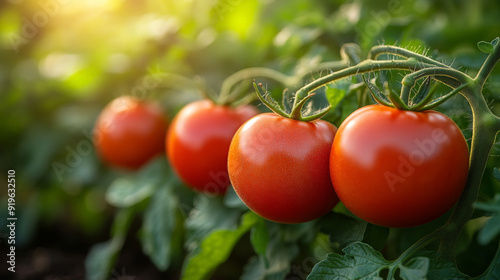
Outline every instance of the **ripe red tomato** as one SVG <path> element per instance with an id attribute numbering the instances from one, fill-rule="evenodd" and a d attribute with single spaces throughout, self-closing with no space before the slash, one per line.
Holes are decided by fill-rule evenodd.
<path id="1" fill-rule="evenodd" d="M 231 143 L 228 162 L 229 175 L 235 191 L 246 205 L 252 210 L 261 216 L 272 221 L 283 223 L 299 223 L 309 221 L 324 215 L 338 203 L 329 175 L 329 158 L 331 146 L 335 135 L 336 127 L 329 123 L 321 120 L 305 122 L 285 118 L 272 113 L 265 113 L 251 119 L 242 126 L 235 135 Z"/>
<path id="2" fill-rule="evenodd" d="M 227 160 L 230 142 L 234 134 L 243 123 L 259 112 L 254 107 L 249 105 L 233 108 L 226 106 L 219 106 L 208 100 L 204 100 L 191 103 L 184 107 L 173 120 L 168 133 L 166 142 L 167 156 L 173 168 L 177 174 L 187 185 L 196 190 L 212 194 L 224 194 L 230 183 L 227 171 Z"/>
<path id="3" fill-rule="evenodd" d="M 371 223 L 388 227 L 411 227 L 429 222 L 447 212 L 458 200 L 463 190 L 467 178 L 469 157 L 467 144 L 459 128 L 449 117 L 435 111 L 415 112 L 405 111 L 378 105 L 371 105 L 359 109 L 350 115 L 339 128 L 332 147 L 330 161 L 331 178 L 337 194 L 345 206 L 357 216 Z"/>
<path id="4" fill-rule="evenodd" d="M 164 140 L 167 127 L 167 122 L 161 110 L 156 104 L 143 102 L 129 96 L 123 96 L 114 100 L 105 107 L 99 116 L 95 125 L 94 136 L 93 142 L 98 152 L 102 159 L 111 165 L 129 169 L 137 169 L 156 155 L 164 151 Z"/>

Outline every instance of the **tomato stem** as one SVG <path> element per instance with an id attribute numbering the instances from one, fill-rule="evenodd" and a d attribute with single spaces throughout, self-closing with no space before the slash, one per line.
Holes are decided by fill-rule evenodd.
<path id="1" fill-rule="evenodd" d="M 424 106 L 431 101 L 435 91 L 434 92 L 435 87 L 431 87 L 431 83 L 432 79 L 431 77 L 427 77 L 424 82 L 420 85 L 420 87 L 418 91 L 414 97 L 410 99 L 408 105 L 413 111 L 417 111 L 413 108 L 418 108 L 418 106 Z"/>
<path id="2" fill-rule="evenodd" d="M 405 104 L 408 102 L 403 101 L 396 93 L 389 88 L 389 85 L 387 81 L 384 84 L 384 90 L 392 103 L 397 109 L 404 110 L 409 110 L 408 106 Z"/>
<path id="3" fill-rule="evenodd" d="M 316 94 L 313 92 L 312 92 L 305 97 L 299 101 L 297 103 L 297 98 L 295 101 L 291 112 L 289 116 L 291 119 L 300 120 L 302 116 L 302 109 L 305 103 Z"/>
<path id="4" fill-rule="evenodd" d="M 369 54 L 369 58 L 376 58 L 383 54 L 391 54 L 407 58 L 403 60 L 376 60 L 368 59 L 361 62 L 358 55 L 360 50 L 355 44 L 346 44 L 341 49 L 341 55 L 345 58 L 355 63 L 356 65 L 343 69 L 309 83 L 297 91 L 295 95 L 294 108 L 298 102 L 307 96 L 307 94 L 322 86 L 350 76 L 383 70 L 390 70 L 397 69 L 415 71 L 405 76 L 402 82 L 401 95 L 396 97 L 393 92 L 389 90 L 387 96 L 396 108 L 404 110 L 415 110 L 415 107 L 408 107 L 411 89 L 415 86 L 415 82 L 422 78 L 431 77 L 440 82 L 453 88 L 460 87 L 461 85 L 470 83 L 474 80 L 466 74 L 425 56 L 398 47 L 390 46 L 379 46 L 373 47 Z M 458 92 L 454 90 L 447 95 L 432 103 L 430 94 L 419 103 L 418 109 L 427 109 L 432 108 L 440 104 Z M 385 103 L 377 94 L 373 92 L 373 85 L 367 85 L 377 102 Z M 431 101 L 432 107 L 425 106 Z"/>
<path id="5" fill-rule="evenodd" d="M 347 77 L 365 73 L 378 71 L 381 70 L 395 70 L 393 69 L 409 70 L 413 71 L 422 69 L 425 67 L 432 67 L 433 65 L 425 63 L 419 63 L 414 60 L 385 60 L 377 61 L 368 59 L 356 65 L 332 73 L 326 76 L 320 78 L 304 86 L 296 92 L 296 98 L 300 99 L 305 97 L 308 93 L 328 84 Z"/>
<path id="6" fill-rule="evenodd" d="M 362 75 L 363 80 L 365 84 L 370 92 L 375 101 L 381 105 L 389 107 L 393 107 L 395 106 L 385 99 L 386 95 L 385 95 L 373 84 L 364 76 L 366 75 Z"/>
<path id="7" fill-rule="evenodd" d="M 288 118 L 290 117 L 279 105 L 276 101 L 269 96 L 267 95 L 267 91 L 263 88 L 262 84 L 256 84 L 254 81 L 253 85 L 256 91 L 256 93 L 260 101 L 275 113 L 283 117 Z"/>
<path id="8" fill-rule="evenodd" d="M 426 236 L 417 241 L 400 255 L 397 260 L 394 261 L 394 267 L 396 267 L 400 264 L 405 262 L 407 260 L 417 252 L 429 244 L 441 238 L 446 233 L 447 229 L 443 227 L 441 227 L 432 232 Z M 388 275 L 387 279 L 394 279 L 395 270 L 391 270 Z"/>
<path id="9" fill-rule="evenodd" d="M 462 85 L 454 89 L 450 92 L 436 99 L 429 103 L 424 103 L 423 106 L 421 104 L 417 104 L 416 106 L 410 108 L 410 110 L 417 111 L 423 111 L 430 110 L 440 105 L 453 96 L 460 92 L 463 88 L 467 87 L 467 83 Z"/>
<path id="10" fill-rule="evenodd" d="M 247 79 L 259 77 L 267 78 L 281 83 L 285 88 L 293 86 L 299 83 L 309 74 L 316 71 L 320 71 L 326 69 L 333 71 L 347 67 L 347 61 L 332 61 L 320 63 L 310 69 L 301 71 L 291 77 L 273 69 L 262 67 L 251 67 L 240 70 L 227 77 L 222 84 L 220 94 L 216 103 L 223 105 L 228 105 L 234 103 L 238 97 L 239 92 L 233 89 L 237 84 Z"/>
<path id="11" fill-rule="evenodd" d="M 359 46 L 355 44 L 351 43 L 347 43 L 349 44 L 344 44 L 341 48 L 340 53 L 341 51 L 341 56 L 346 60 L 353 62 L 354 65 L 358 64 L 362 61 L 359 57 L 361 50 Z"/>
<path id="12" fill-rule="evenodd" d="M 482 87 L 493 69 L 498 61 L 500 60 L 500 44 L 496 43 L 494 46 L 493 51 L 490 53 L 477 74 L 475 78 L 475 81 Z"/>
<path id="13" fill-rule="evenodd" d="M 449 67 L 433 67 L 431 68 L 426 68 L 407 75 L 403 78 L 402 82 L 401 94 L 401 98 L 405 104 L 408 104 L 411 90 L 415 85 L 416 81 L 422 78 L 429 77 L 435 78 L 437 76 L 450 78 L 460 84 L 466 84 L 472 81 L 471 77 L 464 73 Z M 446 85 L 455 88 L 456 86 L 447 82 L 450 80 L 441 81 Z"/>
<path id="14" fill-rule="evenodd" d="M 329 83 L 351 76 L 383 70 L 408 70 L 414 72 L 407 75 L 402 81 L 401 95 L 397 95 L 388 88 L 388 84 L 384 84 L 385 96 L 363 76 L 363 79 L 376 100 L 381 103 L 386 103 L 383 97 L 387 96 L 396 108 L 407 110 L 425 110 L 434 108 L 452 96 L 459 92 L 467 99 L 472 109 L 473 123 L 473 133 L 469 163 L 469 173 L 464 190 L 450 218 L 447 223 L 432 233 L 418 241 L 413 245 L 398 258 L 398 262 L 403 262 L 417 251 L 431 242 L 440 239 L 439 253 L 445 258 L 454 260 L 454 252 L 455 244 L 462 230 L 471 217 L 474 209 L 473 205 L 477 198 L 480 185 L 490 151 L 500 130 L 500 118 L 491 112 L 482 94 L 482 89 L 487 78 L 500 58 L 500 44 L 495 43 L 492 51 L 474 79 L 462 72 L 430 58 L 398 47 L 390 46 L 375 46 L 369 51 L 368 59 L 360 62 L 357 54 L 359 50 L 348 44 L 342 48 L 341 55 L 353 61 L 356 65 L 337 71 L 316 80 L 300 88 L 296 93 L 294 105 L 308 97 L 309 93 Z M 452 91 L 431 102 L 432 93 L 427 93 L 412 107 L 408 108 L 410 93 L 418 79 L 430 77 L 452 88 Z M 382 54 L 392 54 L 406 59 L 375 60 Z"/>
<path id="15" fill-rule="evenodd" d="M 481 93 L 481 85 L 477 83 L 475 87 L 466 87 L 463 91 L 472 109 L 473 119 L 473 131 L 469 164 L 469 173 L 464 190 L 450 218 L 444 227 L 448 227 L 454 230 L 447 233 L 441 241 L 439 252 L 446 258 L 452 260 L 454 257 L 454 247 L 457 239 L 465 224 L 469 221 L 472 216 L 473 210 L 473 204 L 477 199 L 480 185 L 487 162 L 490 151 L 495 141 L 498 130 L 500 119 L 495 116 L 493 122 L 486 122 L 484 116 L 490 117 L 494 116 L 483 97 Z"/>
<path id="16" fill-rule="evenodd" d="M 439 105 L 450 97 L 459 92 L 467 99 L 472 109 L 473 117 L 473 134 L 469 167 L 469 172 L 465 188 L 448 222 L 434 232 L 417 242 L 398 258 L 402 262 L 421 248 L 434 240 L 441 239 L 439 251 L 446 259 L 454 260 L 454 249 L 456 241 L 466 222 L 470 220 L 473 210 L 473 204 L 477 198 L 481 181 L 486 165 L 489 153 L 494 143 L 497 134 L 500 130 L 500 118 L 491 112 L 482 94 L 482 88 L 488 76 L 500 58 L 500 44 L 495 44 L 494 49 L 490 54 L 474 79 L 462 72 L 422 55 L 395 46 L 375 46 L 370 51 L 367 60 L 359 62 L 356 51 L 352 46 L 348 45 L 342 49 L 342 54 L 357 64 L 353 66 L 340 70 L 318 79 L 304 86 L 297 91 L 295 102 L 299 102 L 311 92 L 325 85 L 350 76 L 383 70 L 408 70 L 414 72 L 409 74 L 403 79 L 401 95 L 396 95 L 384 84 L 386 95 L 397 108 L 407 110 L 411 89 L 415 86 L 415 82 L 421 78 L 430 77 L 452 88 L 451 92 L 431 102 L 432 93 L 428 93 L 410 109 L 417 110 L 427 110 Z M 363 79 L 378 102 L 386 103 L 382 96 L 374 85 Z M 406 58 L 399 60 L 374 60 L 384 53 Z"/>
<path id="17" fill-rule="evenodd" d="M 482 89 L 487 78 L 500 58 L 500 45 L 496 44 L 492 52 L 487 58 L 474 80 L 468 83 L 468 87 L 463 89 L 462 93 L 466 98 L 471 106 L 473 118 L 473 131 L 471 147 L 469 172 L 465 188 L 454 210 L 452 215 L 444 227 L 455 229 L 444 236 L 439 247 L 439 252 L 445 257 L 452 260 L 454 259 L 454 248 L 459 235 L 466 223 L 472 217 L 473 209 L 473 204 L 477 199 L 482 178 L 487 162 L 489 154 L 494 143 L 497 135 L 500 130 L 500 118 L 492 113 L 486 102 L 482 93 Z"/>
<path id="18" fill-rule="evenodd" d="M 276 81 L 286 86 L 294 83 L 295 79 L 294 77 L 290 77 L 278 71 L 269 68 L 261 67 L 252 67 L 250 68 L 243 69 L 234 73 L 225 79 L 221 87 L 220 96 L 219 94 L 218 103 L 223 105 L 227 105 L 234 101 L 231 95 L 231 91 L 234 86 L 238 83 L 244 80 L 256 77 L 265 77 Z"/>
<path id="19" fill-rule="evenodd" d="M 214 103 L 216 103 L 216 99 L 213 95 L 209 93 L 208 88 L 203 78 L 199 76 L 196 76 L 194 79 L 198 89 L 202 98 L 212 101 Z"/>
<path id="20" fill-rule="evenodd" d="M 372 47 L 368 55 L 368 59 L 377 59 L 380 55 L 385 54 L 390 54 L 405 58 L 414 58 L 424 63 L 444 67 L 450 67 L 443 63 L 439 62 L 424 55 L 419 54 L 405 49 L 400 47 L 384 45 L 379 45 L 381 46 L 376 46 Z"/>

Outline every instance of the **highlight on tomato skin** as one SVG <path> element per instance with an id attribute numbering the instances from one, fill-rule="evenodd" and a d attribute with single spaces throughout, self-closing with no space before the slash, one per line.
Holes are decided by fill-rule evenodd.
<path id="1" fill-rule="evenodd" d="M 181 180 L 194 190 L 209 194 L 220 195 L 225 193 L 230 183 L 227 169 L 228 155 L 231 140 L 238 129 L 243 123 L 258 113 L 255 107 L 248 105 L 233 107 L 217 105 L 208 100 L 199 100 L 191 103 L 182 108 L 174 118 L 168 132 L 165 143 L 168 159 L 172 167 Z"/>
<path id="2" fill-rule="evenodd" d="M 167 120 L 158 104 L 138 100 L 130 96 L 123 96 L 115 99 L 108 104 L 101 112 L 95 124 L 93 142 L 100 157 L 107 163 L 112 166 L 133 170 L 137 170 L 154 157 L 164 151 L 164 139 L 168 124 Z"/>
<path id="3" fill-rule="evenodd" d="M 320 120 L 305 122 L 282 117 L 272 113 L 264 113 L 256 116 L 245 123 L 238 131 L 233 138 L 229 152 L 228 170 L 232 185 L 241 200 L 253 211 L 264 218 L 279 223 L 300 223 L 310 221 L 320 217 L 333 209 L 338 202 L 329 174 L 329 158 L 331 146 L 335 135 L 336 127 L 330 123 Z"/>
<path id="4" fill-rule="evenodd" d="M 332 147 L 330 161 L 330 172 L 333 185 L 341 201 L 349 210 L 362 219 L 371 223 L 388 227 L 412 227 L 427 223 L 446 213 L 458 200 L 466 183 L 469 165 L 469 155 L 466 141 L 460 129 L 448 116 L 435 111 L 411 112 L 378 105 L 370 105 L 359 109 L 350 115 L 339 128 Z"/>

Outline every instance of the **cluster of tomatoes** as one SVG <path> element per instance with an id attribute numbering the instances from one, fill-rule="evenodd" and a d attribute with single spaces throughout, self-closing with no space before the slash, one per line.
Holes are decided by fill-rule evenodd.
<path id="1" fill-rule="evenodd" d="M 377 105 L 363 107 L 351 114 L 338 129 L 329 122 L 318 120 L 307 122 L 286 118 L 273 113 L 260 113 L 250 105 L 235 107 L 217 105 L 208 100 L 197 101 L 187 105 L 177 114 L 167 129 L 167 121 L 159 108 L 154 105 L 128 97 L 121 97 L 111 102 L 103 111 L 95 124 L 100 137 L 95 145 L 101 157 L 112 165 L 136 170 L 156 155 L 165 151 L 171 165 L 179 177 L 194 190 L 214 195 L 224 194 L 230 185 L 249 208 L 264 218 L 281 223 L 300 223 L 315 219 L 332 210 L 340 200 L 355 215 L 374 224 L 390 227 L 410 227 L 429 222 L 447 212 L 458 200 L 467 179 L 469 155 L 466 142 L 460 130 L 450 118 L 436 111 L 413 112 Z"/>

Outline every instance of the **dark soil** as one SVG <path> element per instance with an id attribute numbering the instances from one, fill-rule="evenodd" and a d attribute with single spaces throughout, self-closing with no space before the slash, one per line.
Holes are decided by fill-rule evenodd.
<path id="1" fill-rule="evenodd" d="M 36 238 L 25 248 L 16 247 L 16 262 L 15 273 L 8 271 L 6 262 L 8 247 L 4 238 L 0 238 L 1 262 L 0 280 L 16 279 L 21 280 L 74 280 L 85 279 L 85 272 L 84 265 L 86 256 L 91 246 L 96 243 L 106 241 L 109 237 L 109 230 L 103 230 L 99 237 L 93 237 L 85 236 L 81 233 L 66 229 L 62 226 L 53 226 L 49 228 L 41 228 L 37 231 Z M 127 240 L 109 279 L 116 280 L 144 280 L 167 279 L 178 279 L 178 275 L 169 275 L 173 272 L 160 272 L 142 252 L 140 245 L 134 235 Z"/>

